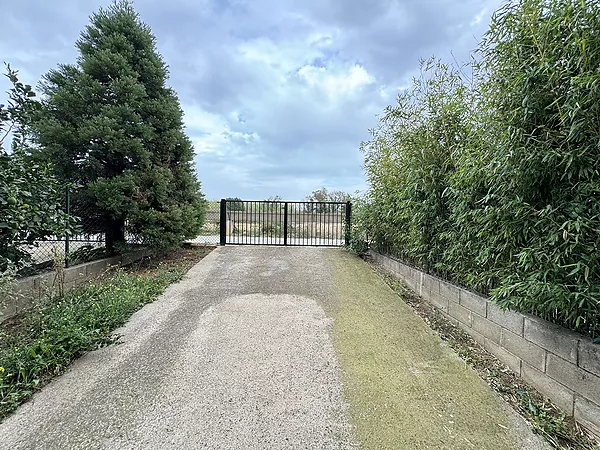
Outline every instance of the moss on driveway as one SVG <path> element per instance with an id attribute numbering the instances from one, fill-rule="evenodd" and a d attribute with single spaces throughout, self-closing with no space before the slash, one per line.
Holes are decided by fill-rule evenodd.
<path id="1" fill-rule="evenodd" d="M 505 408 L 500 401 L 469 367 L 430 330 L 427 326 L 362 260 L 343 252 L 332 252 L 330 257 L 337 296 L 337 300 L 329 312 L 335 319 L 333 339 L 341 370 L 345 396 L 350 406 L 351 420 L 361 449 L 511 449 L 519 446 Z"/>

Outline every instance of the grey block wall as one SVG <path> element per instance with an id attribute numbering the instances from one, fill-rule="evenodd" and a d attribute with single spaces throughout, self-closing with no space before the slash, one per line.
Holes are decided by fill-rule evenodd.
<path id="1" fill-rule="evenodd" d="M 511 311 L 504 311 L 485 298 L 388 257 L 375 252 L 369 252 L 373 259 L 395 273 L 414 291 L 437 308 L 449 319 L 468 333 L 481 345 L 558 406 L 600 438 L 600 345 L 591 343 L 591 339 L 534 316 Z"/>
<path id="2" fill-rule="evenodd" d="M 59 291 L 55 272 L 50 272 L 25 278 L 17 281 L 14 289 L 15 295 L 7 299 L 0 299 L 0 322 L 12 317 L 29 308 L 37 301 L 45 297 L 54 295 Z M 75 287 L 100 276 L 111 266 L 127 265 L 140 260 L 150 254 L 146 250 L 141 250 L 121 256 L 117 256 L 70 267 L 64 270 L 64 291 L 69 291 Z"/>

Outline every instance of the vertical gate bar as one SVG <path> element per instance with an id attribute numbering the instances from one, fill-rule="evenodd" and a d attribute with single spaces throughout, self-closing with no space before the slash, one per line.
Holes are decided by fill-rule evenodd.
<path id="1" fill-rule="evenodd" d="M 284 205 L 284 246 L 288 245 L 287 244 L 288 232 L 287 225 L 288 227 L 288 204 L 287 201 Z"/>
<path id="2" fill-rule="evenodd" d="M 66 220 L 65 239 L 64 262 L 65 267 L 68 268 L 69 266 L 70 236 L 70 229 L 69 225 L 70 221 L 70 206 L 71 201 L 70 196 L 70 187 L 68 184 L 65 191 L 66 211 Z"/>
<path id="3" fill-rule="evenodd" d="M 350 245 L 351 231 L 351 213 L 352 205 L 350 201 L 349 200 L 346 204 L 346 222 L 345 245 L 348 246 Z"/>
<path id="4" fill-rule="evenodd" d="M 339 205 L 339 216 L 338 218 L 340 223 L 339 224 L 338 241 L 338 245 L 340 240 L 341 241 L 343 233 L 344 228 L 343 226 L 342 217 L 343 213 L 344 215 L 345 209 L 343 205 Z"/>
<path id="5" fill-rule="evenodd" d="M 322 203 L 321 204 L 321 211 L 319 219 L 320 219 L 319 221 L 320 233 L 321 239 L 319 243 L 321 245 L 323 245 L 323 222 L 324 218 L 323 217 L 323 213 L 324 207 Z"/>
<path id="6" fill-rule="evenodd" d="M 220 206 L 220 245 L 225 246 L 226 244 L 226 201 L 225 199 L 221 199 Z"/>
<path id="7" fill-rule="evenodd" d="M 292 204 L 293 210 L 293 220 L 292 224 L 293 224 L 290 229 L 291 237 L 292 241 L 292 245 L 297 245 L 298 241 L 297 240 L 297 225 L 298 221 L 297 210 L 297 205 L 298 204 L 294 203 Z"/>
<path id="8" fill-rule="evenodd" d="M 314 203 L 311 206 L 311 245 L 314 245 L 316 241 L 316 232 L 315 228 L 316 222 L 316 218 L 317 218 L 315 214 Z"/>

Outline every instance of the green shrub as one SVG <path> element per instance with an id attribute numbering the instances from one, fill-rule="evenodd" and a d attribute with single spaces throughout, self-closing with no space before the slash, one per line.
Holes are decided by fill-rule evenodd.
<path id="1" fill-rule="evenodd" d="M 389 106 L 371 140 L 362 146 L 369 183 L 369 231 L 376 246 L 419 266 L 491 296 L 500 306 L 530 312 L 582 332 L 597 333 L 600 327 L 600 198 L 600 145 L 600 35 L 598 2 L 579 0 L 521 0 L 507 3 L 496 13 L 478 51 L 479 61 L 466 78 L 463 72 L 432 60 L 424 64 L 421 79 L 416 80 L 412 90 L 401 93 L 396 106 Z"/>
<path id="2" fill-rule="evenodd" d="M 32 117 L 39 108 L 39 104 L 34 100 L 35 94 L 30 85 L 25 85 L 19 81 L 17 72 L 7 66 L 7 77 L 12 84 L 7 105 L 0 104 L 0 273 L 10 270 L 19 270 L 31 262 L 31 254 L 22 248 L 28 245 L 36 245 L 38 241 L 54 236 L 64 235 L 66 226 L 66 215 L 63 211 L 62 190 L 51 172 L 51 165 L 34 162 L 29 153 L 30 145 L 27 129 Z M 8 152 L 4 147 L 4 142 L 12 132 L 12 151 Z"/>

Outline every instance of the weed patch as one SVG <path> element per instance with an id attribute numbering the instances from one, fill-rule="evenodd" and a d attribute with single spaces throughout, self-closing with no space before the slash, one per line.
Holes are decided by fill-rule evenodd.
<path id="1" fill-rule="evenodd" d="M 155 300 L 168 285 L 181 279 L 188 269 L 206 254 L 206 249 L 181 250 L 156 259 L 149 260 L 124 270 L 119 270 L 104 277 L 46 302 L 24 316 L 18 324 L 0 328 L 0 421 L 53 377 L 65 371 L 73 360 L 87 352 L 115 342 L 119 337 L 110 333 L 125 323 L 132 314 L 146 304 Z"/>

